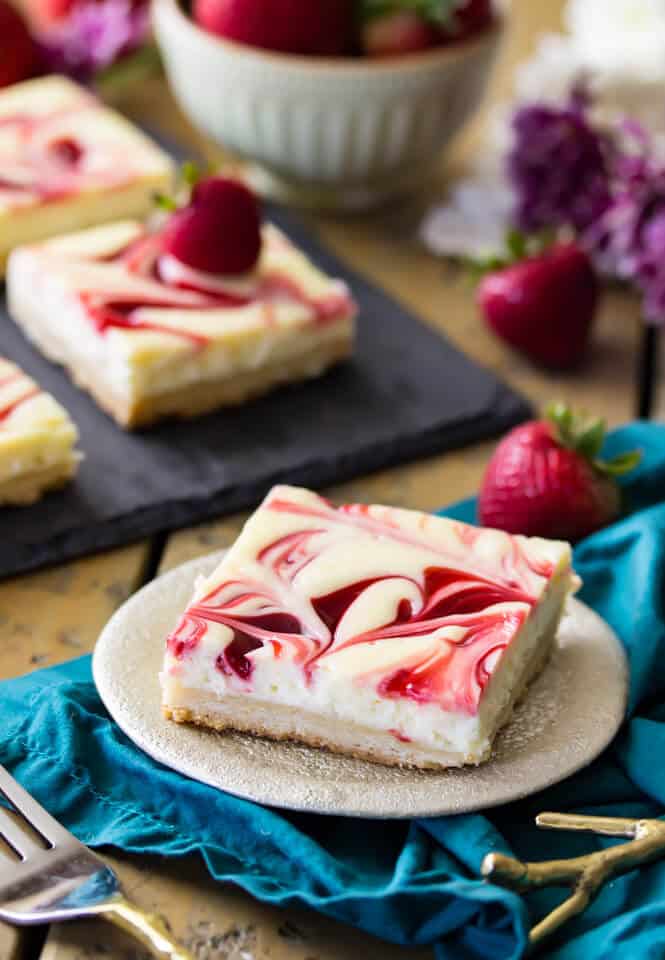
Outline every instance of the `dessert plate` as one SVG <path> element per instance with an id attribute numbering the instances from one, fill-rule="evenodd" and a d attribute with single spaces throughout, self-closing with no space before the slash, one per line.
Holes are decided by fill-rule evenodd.
<path id="1" fill-rule="evenodd" d="M 123 605 L 106 626 L 94 650 L 93 671 L 98 691 L 112 717 L 136 745 L 160 762 L 188 776 L 238 796 L 269 805 L 310 812 L 365 817 L 419 817 L 468 812 L 512 801 L 557 783 L 591 762 L 611 742 L 623 719 L 628 689 L 628 668 L 623 648 L 611 628 L 583 603 L 571 598 L 560 628 L 552 658 L 497 739 L 492 759 L 479 767 L 439 771 L 418 771 L 378 765 L 287 742 L 274 742 L 238 733 L 220 733 L 168 722 L 161 715 L 159 678 L 165 637 L 190 598 L 195 579 L 210 572 L 222 555 L 218 553 L 191 561 L 153 581 Z"/>

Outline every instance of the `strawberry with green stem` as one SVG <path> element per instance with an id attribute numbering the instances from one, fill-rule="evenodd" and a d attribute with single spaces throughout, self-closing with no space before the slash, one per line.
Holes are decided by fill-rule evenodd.
<path id="1" fill-rule="evenodd" d="M 588 349 L 599 296 L 599 285 L 591 260 L 585 251 L 575 243 L 550 242 L 550 237 L 544 236 L 528 239 L 517 231 L 508 233 L 506 255 L 472 265 L 472 270 L 480 280 L 477 289 L 477 303 L 489 328 L 498 336 L 535 363 L 546 368 L 563 370 L 575 367 L 584 359 Z"/>
<path id="2" fill-rule="evenodd" d="M 639 451 L 626 452 L 609 461 L 601 460 L 600 454 L 605 438 L 605 424 L 602 419 L 576 415 L 565 404 L 555 404 L 547 410 L 543 419 L 525 423 L 508 433 L 498 446 L 487 468 L 482 485 L 478 505 L 479 520 L 483 525 L 504 530 L 511 533 L 574 541 L 586 536 L 616 519 L 621 509 L 621 493 L 616 479 L 635 468 L 642 458 Z"/>
<path id="3" fill-rule="evenodd" d="M 492 19 L 492 0 L 360 0 L 359 11 L 362 51 L 370 56 L 386 56 L 410 53 L 447 43 L 459 42 L 486 26 Z"/>

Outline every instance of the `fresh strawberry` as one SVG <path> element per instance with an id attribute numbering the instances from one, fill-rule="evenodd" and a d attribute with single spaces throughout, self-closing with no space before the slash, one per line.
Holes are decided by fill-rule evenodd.
<path id="1" fill-rule="evenodd" d="M 492 0 L 468 0 L 457 8 L 453 16 L 453 22 L 449 25 L 444 26 L 441 30 L 441 40 L 450 43 L 459 43 L 485 29 L 493 19 L 493 9 Z"/>
<path id="2" fill-rule="evenodd" d="M 343 55 L 350 52 L 354 34 L 354 0 L 243 0 L 194 0 L 193 9 L 194 18 L 200 26 L 215 34 L 240 43 L 285 53 L 325 56 Z"/>
<path id="3" fill-rule="evenodd" d="M 492 0 L 359 0 L 359 14 L 361 25 L 361 49 L 369 56 L 390 56 L 419 51 L 437 45 L 461 42 L 487 25 L 492 19 Z"/>
<path id="4" fill-rule="evenodd" d="M 37 49 L 24 20 L 16 8 L 4 0 L 0 0 L 0 63 L 0 87 L 7 86 L 29 78 L 35 72 L 38 62 Z"/>
<path id="5" fill-rule="evenodd" d="M 477 301 L 488 325 L 496 334 L 535 362 L 549 368 L 567 369 L 577 365 L 585 355 L 589 340 L 598 299 L 598 283 L 590 258 L 573 243 L 553 246 L 544 252 L 486 274 L 478 286 Z"/>
<path id="6" fill-rule="evenodd" d="M 370 57 L 375 57 L 401 55 L 426 49 L 435 45 L 440 40 L 437 29 L 415 12 L 397 11 L 367 21 L 363 27 L 361 40 L 363 52 Z"/>
<path id="7" fill-rule="evenodd" d="M 566 405 L 558 404 L 547 410 L 546 419 L 528 422 L 512 430 L 499 444 L 487 468 L 479 497 L 479 520 L 483 525 L 505 530 L 511 533 L 575 541 L 589 534 L 615 519 L 620 511 L 620 493 L 615 477 L 633 469 L 641 459 L 638 451 L 625 453 L 606 463 L 597 458 L 604 440 L 605 426 L 602 420 L 576 417 Z"/>
<path id="8" fill-rule="evenodd" d="M 256 264 L 261 250 L 260 213 L 255 195 L 243 184 L 236 180 L 223 177 L 212 177 L 201 181 L 194 186 L 188 204 L 172 213 L 163 231 L 162 238 L 164 250 L 188 266 L 204 272 L 218 274 L 241 274 L 251 270 Z"/>
<path id="9" fill-rule="evenodd" d="M 54 24 L 59 22 L 68 16 L 75 4 L 76 0 L 30 0 L 29 7 L 30 15 L 32 19 L 38 26 L 46 29 Z"/>

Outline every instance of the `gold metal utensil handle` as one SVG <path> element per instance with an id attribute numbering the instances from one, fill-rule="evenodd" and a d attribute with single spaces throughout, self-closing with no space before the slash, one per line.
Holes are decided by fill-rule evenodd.
<path id="1" fill-rule="evenodd" d="M 575 858 L 537 862 L 524 862 L 499 853 L 485 855 L 480 870 L 484 878 L 519 892 L 546 886 L 569 885 L 572 894 L 530 930 L 529 943 L 534 945 L 552 933 L 570 918 L 582 912 L 595 897 L 605 882 L 665 854 L 665 823 L 658 820 L 634 820 L 623 818 L 584 816 L 573 814 L 543 813 L 536 817 L 536 824 L 541 828 L 590 832 L 601 835 L 628 837 L 629 842 Z"/>
<path id="2" fill-rule="evenodd" d="M 99 905 L 94 912 L 130 934 L 140 943 L 151 951 L 157 960 L 196 960 L 190 952 L 177 944 L 159 916 L 145 912 L 121 896 Z"/>

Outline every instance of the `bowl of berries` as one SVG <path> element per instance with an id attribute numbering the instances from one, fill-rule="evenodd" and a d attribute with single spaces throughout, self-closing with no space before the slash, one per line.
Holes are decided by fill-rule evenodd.
<path id="1" fill-rule="evenodd" d="M 490 0 L 194 0 L 155 0 L 153 11 L 155 31 L 172 89 L 183 110 L 200 130 L 248 162 L 248 179 L 263 193 L 298 205 L 335 210 L 368 209 L 422 182 L 454 134 L 477 107 L 484 90 L 504 23 Z"/>

